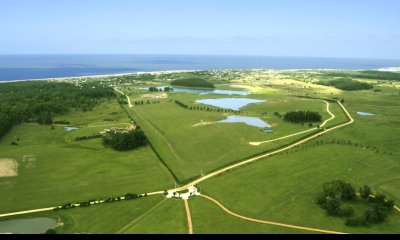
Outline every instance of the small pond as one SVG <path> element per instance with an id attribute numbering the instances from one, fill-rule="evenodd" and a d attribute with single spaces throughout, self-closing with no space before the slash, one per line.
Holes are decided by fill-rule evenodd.
<path id="1" fill-rule="evenodd" d="M 0 222 L 0 233 L 26 234 L 41 234 L 46 232 L 47 230 L 55 228 L 56 224 L 57 224 L 56 220 L 49 218 L 34 218 L 30 219 L 22 219 L 12 220 Z"/>
<path id="2" fill-rule="evenodd" d="M 265 130 L 261 130 L 265 133 L 271 133 L 275 131 L 271 129 L 263 129 Z"/>
<path id="3" fill-rule="evenodd" d="M 365 116 L 374 116 L 377 114 L 374 114 L 366 112 L 357 112 L 358 115 Z"/>
<path id="4" fill-rule="evenodd" d="M 227 119 L 220 121 L 217 122 L 222 123 L 244 123 L 248 125 L 263 128 L 270 127 L 270 125 L 262 120 L 262 119 L 256 117 L 252 117 L 234 116 L 228 116 Z"/>
<path id="5" fill-rule="evenodd" d="M 76 127 L 64 127 L 65 131 L 69 132 L 80 129 Z"/>
<path id="6" fill-rule="evenodd" d="M 209 99 L 197 100 L 196 103 L 199 103 L 209 105 L 216 107 L 227 109 L 230 109 L 238 111 L 241 108 L 254 103 L 259 103 L 266 102 L 263 100 L 252 99 L 244 98 L 220 98 L 218 99 Z"/>
<path id="7" fill-rule="evenodd" d="M 230 95 L 237 95 L 246 96 L 250 94 L 250 93 L 245 91 L 229 90 L 212 89 L 190 88 L 172 87 L 174 91 L 174 92 L 183 93 L 198 93 L 202 95 L 211 94 Z M 157 89 L 162 90 L 167 86 L 159 86 L 161 87 L 157 87 Z M 143 90 L 147 90 L 150 88 L 141 87 L 143 88 L 138 88 Z"/>

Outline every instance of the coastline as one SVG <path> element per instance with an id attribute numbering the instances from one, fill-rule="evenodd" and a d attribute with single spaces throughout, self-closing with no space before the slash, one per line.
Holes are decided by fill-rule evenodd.
<path id="1" fill-rule="evenodd" d="M 385 71 L 389 72 L 400 73 L 400 67 L 386 67 L 388 68 L 370 69 L 331 69 L 327 68 L 319 69 L 268 69 L 264 68 L 260 69 L 261 68 L 247 69 L 232 69 L 210 70 L 165 70 L 159 71 L 137 72 L 121 73 L 111 74 L 89 75 L 83 76 L 65 77 L 47 78 L 31 79 L 11 80 L 7 80 L 1 81 L 0 79 L 0 84 L 3 83 L 17 82 L 34 81 L 58 81 L 73 80 L 77 80 L 85 78 L 105 78 L 127 76 L 132 75 L 151 74 L 155 74 L 155 75 L 159 74 L 182 73 L 188 72 L 211 71 L 281 71 L 279 72 L 286 71 L 293 71 L 291 72 L 300 71 Z"/>
<path id="2" fill-rule="evenodd" d="M 8 80 L 0 81 L 0 83 L 20 82 L 29 81 L 60 81 L 73 79 L 92 78 L 102 78 L 117 77 L 133 75 L 150 74 L 161 74 L 178 73 L 189 72 L 204 71 L 202 70 L 168 70 L 166 71 L 160 71 L 140 72 L 121 73 L 115 74 L 111 74 L 91 75 L 84 76 L 66 77 L 48 78 L 32 79 L 12 80 Z"/>

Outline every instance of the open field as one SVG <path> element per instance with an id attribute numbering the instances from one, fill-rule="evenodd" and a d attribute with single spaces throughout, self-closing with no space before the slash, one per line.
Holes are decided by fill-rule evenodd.
<path id="1" fill-rule="evenodd" d="M 260 128 L 249 126 L 243 123 L 227 124 L 209 124 L 197 127 L 192 126 L 204 122 L 214 122 L 225 119 L 230 113 L 213 112 L 183 109 L 169 100 L 164 100 L 156 104 L 134 106 L 129 110 L 144 130 L 157 150 L 171 169 L 181 181 L 200 175 L 201 171 L 205 173 L 211 170 L 264 151 L 270 150 L 295 139 L 288 139 L 258 147 L 249 145 L 250 142 L 259 141 L 264 141 L 311 129 L 309 126 L 305 126 L 287 123 L 280 118 L 274 115 L 274 111 L 283 114 L 288 111 L 294 111 L 300 109 L 312 110 L 321 112 L 324 120 L 331 117 L 326 111 L 326 105 L 323 101 L 293 98 L 278 96 L 252 95 L 248 98 L 266 99 L 266 103 L 253 104 L 242 109 L 244 116 L 254 116 L 259 117 L 271 125 L 274 132 L 270 134 L 263 133 Z M 212 95 L 207 97 L 196 94 L 181 94 L 173 93 L 170 98 L 184 102 L 191 105 L 196 105 L 195 100 L 203 98 L 216 97 Z M 339 107 L 332 104 L 334 113 L 339 116 L 335 123 L 345 122 L 345 118 Z M 193 154 L 194 150 L 198 154 Z"/>
<path id="2" fill-rule="evenodd" d="M 176 181 L 181 186 L 203 175 L 207 175 L 197 186 L 205 196 L 190 199 L 189 203 L 194 233 L 315 233 L 312 229 L 348 233 L 399 233 L 400 212 L 392 211 L 384 223 L 363 227 L 347 227 L 344 218 L 330 217 L 316 203 L 316 197 L 321 191 L 323 182 L 339 179 L 347 181 L 357 188 L 367 184 L 377 193 L 383 193 L 398 206 L 400 202 L 400 145 L 398 137 L 400 133 L 400 94 L 396 84 L 364 78 L 360 74 L 356 80 L 373 84 L 375 89 L 350 92 L 316 84 L 322 79 L 330 78 L 332 73 L 269 71 L 227 71 L 159 74 L 151 77 L 151 81 L 130 81 L 128 75 L 118 80 L 116 87 L 131 100 L 132 106 L 124 103 L 122 109 L 116 100 L 102 102 L 92 111 L 85 112 L 76 110 L 62 116 L 57 116 L 55 120 L 71 122 L 67 124 L 55 124 L 53 129 L 48 126 L 26 123 L 16 126 L 0 140 L 0 159 L 17 159 L 19 176 L 0 178 L 0 191 L 6 193 L 0 201 L 1 213 L 55 206 L 59 204 L 124 195 L 129 192 L 146 193 L 173 188 Z M 65 223 L 56 230 L 61 233 L 188 233 L 188 223 L 183 201 L 156 195 L 134 200 L 54 212 L 39 213 L 26 216 L 49 216 Z M 263 103 L 251 104 L 241 109 L 241 113 L 220 112 L 214 107 L 195 103 L 200 99 L 227 98 L 227 95 L 188 93 L 150 93 L 141 86 L 168 85 L 170 80 L 201 76 L 215 84 L 218 89 L 252 91 L 246 98 L 267 100 Z M 317 131 L 290 136 L 317 127 L 318 123 L 312 125 L 288 123 L 278 116 L 290 111 L 307 110 L 320 112 L 324 121 L 332 117 L 327 111 L 327 104 L 320 99 L 332 99 L 328 108 L 335 117 L 323 127 L 330 128 L 350 121 L 336 102 L 341 100 L 356 122 L 345 127 L 336 129 L 290 149 L 211 177 L 207 174 L 263 152 L 281 149 Z M 117 152 L 103 147 L 101 139 L 74 141 L 75 137 L 94 135 L 105 129 L 129 127 L 132 117 L 149 138 L 149 146 L 128 152 Z M 273 133 L 265 133 L 259 128 L 241 123 L 216 123 L 230 115 L 257 117 L 272 125 Z M 352 204 L 356 216 L 361 216 L 368 206 L 360 202 Z M 175 100 L 192 107 L 210 107 L 213 111 L 187 109 L 176 104 Z M 230 214 L 206 197 L 213 198 L 234 214 Z M 249 143 L 279 139 L 283 139 L 254 146 Z M 64 125 L 80 128 L 70 132 L 64 130 Z M 370 112 L 375 116 L 359 116 L 356 112 Z M 125 100 L 125 95 L 119 95 L 119 100 Z M 244 96 L 228 96 L 236 99 Z M 10 146 L 13 141 L 19 145 Z M 133 104 L 138 101 L 144 104 Z"/>
<path id="3" fill-rule="evenodd" d="M 32 208 L 49 207 L 72 201 L 80 201 L 94 198 L 125 194 L 129 192 L 137 193 L 168 188 L 174 185 L 173 179 L 149 147 L 142 148 L 131 152 L 118 152 L 105 148 L 101 143 L 101 139 L 96 139 L 77 142 L 73 140 L 75 136 L 84 136 L 97 133 L 106 127 L 90 128 L 83 125 L 89 125 L 92 120 L 98 124 L 108 124 L 99 120 L 103 118 L 95 113 L 81 113 L 86 117 L 86 121 L 80 120 L 80 124 L 76 123 L 75 115 L 65 116 L 75 126 L 81 127 L 81 129 L 67 133 L 62 126 L 56 126 L 53 130 L 48 126 L 42 126 L 35 124 L 23 124 L 15 127 L 5 136 L 0 141 L 0 158 L 12 158 L 17 160 L 19 168 L 17 177 L 7 178 L 0 178 L 0 190 L 3 194 L 1 200 L 1 213 L 28 209 Z M 9 145 L 17 136 L 19 139 L 18 146 Z M 120 107 L 113 111 L 122 111 Z"/>

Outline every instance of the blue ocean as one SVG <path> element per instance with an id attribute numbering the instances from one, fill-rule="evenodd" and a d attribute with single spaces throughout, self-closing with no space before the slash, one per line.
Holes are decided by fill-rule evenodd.
<path id="1" fill-rule="evenodd" d="M 252 56 L 206 56 L 184 55 L 0 55 L 0 81 L 21 80 L 82 76 L 142 72 L 162 71 L 169 70 L 214 70 L 237 69 L 277 69 L 281 70 L 288 69 L 339 69 L 354 70 L 363 69 L 368 70 L 400 66 L 400 60 L 349 59 L 347 58 L 314 58 L 292 57 L 274 57 Z"/>

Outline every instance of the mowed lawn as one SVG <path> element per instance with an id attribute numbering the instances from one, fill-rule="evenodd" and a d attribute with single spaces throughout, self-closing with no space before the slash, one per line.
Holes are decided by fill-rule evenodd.
<path id="1" fill-rule="evenodd" d="M 0 191 L 2 195 L 0 212 L 2 213 L 54 206 L 65 203 L 115 196 L 123 195 L 129 192 L 134 193 L 143 193 L 171 188 L 174 183 L 172 176 L 159 160 L 149 146 L 132 151 L 118 152 L 104 147 L 100 139 L 77 142 L 73 140 L 76 135 L 81 136 L 91 135 L 98 132 L 101 128 L 87 128 L 83 127 L 75 132 L 67 133 L 62 126 L 57 126 L 53 129 L 48 126 L 42 126 L 35 124 L 22 124 L 14 127 L 0 142 L 0 158 L 7 158 L 16 159 L 18 163 L 18 177 L 0 178 Z M 102 122 L 103 116 L 99 116 L 97 124 L 107 124 L 107 122 Z M 11 142 L 19 138 L 18 146 L 11 146 Z M 86 112 L 86 117 L 94 113 Z M 123 110 L 116 108 L 115 112 Z M 68 116 L 64 117 L 69 120 Z"/>
<path id="2" fill-rule="evenodd" d="M 262 132 L 260 128 L 247 125 L 243 123 L 220 124 L 215 122 L 234 114 L 226 113 L 190 110 L 182 108 L 170 100 L 163 100 L 157 104 L 147 104 L 135 106 L 129 110 L 144 130 L 150 140 L 169 167 L 181 181 L 194 177 L 199 176 L 201 172 L 206 173 L 233 162 L 244 159 L 252 155 L 269 150 L 296 140 L 296 137 L 260 146 L 251 146 L 249 142 L 270 140 L 309 129 L 308 125 L 291 124 L 274 115 L 275 110 L 283 114 L 288 111 L 299 110 L 311 110 L 320 112 L 326 120 L 331 117 L 326 111 L 326 103 L 316 100 L 301 100 L 274 96 L 269 100 L 266 95 L 260 95 L 258 99 L 268 99 L 265 103 L 249 105 L 242 110 L 244 116 L 259 117 L 271 125 L 275 132 L 267 134 Z M 208 96 L 192 94 L 174 94 L 170 98 L 177 99 L 190 105 L 199 105 L 194 103 L 195 99 L 214 97 L 214 95 Z M 196 125 L 203 122 L 212 124 Z"/>

